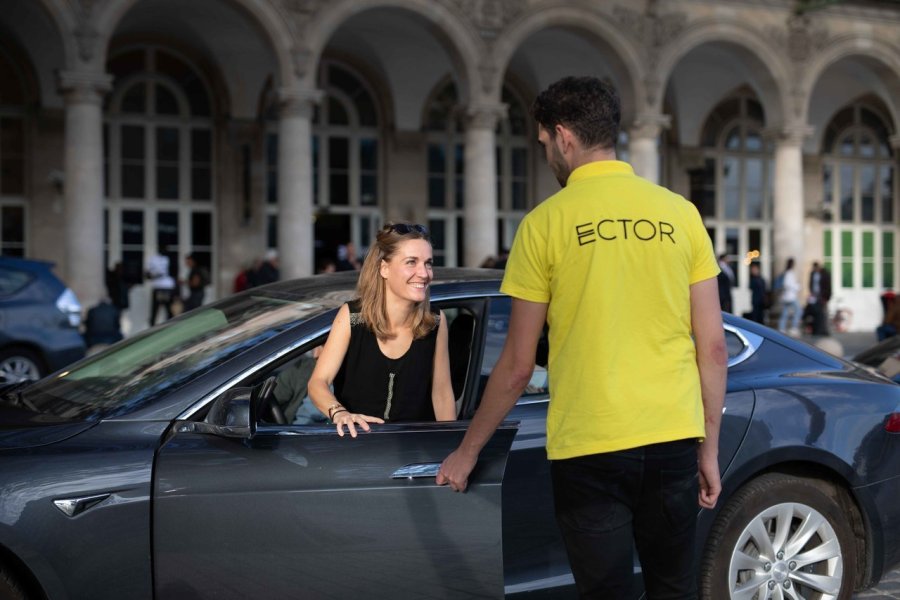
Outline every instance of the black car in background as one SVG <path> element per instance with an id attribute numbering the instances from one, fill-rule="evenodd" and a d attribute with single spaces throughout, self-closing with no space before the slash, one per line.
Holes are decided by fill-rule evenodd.
<path id="1" fill-rule="evenodd" d="M 52 273 L 53 264 L 45 261 L 0 257 L 0 384 L 36 380 L 85 356 L 85 343 L 79 331 L 81 320 L 81 305 L 73 292 Z"/>
<path id="2" fill-rule="evenodd" d="M 511 300 L 499 293 L 499 271 L 437 270 L 431 299 L 448 317 L 452 379 L 462 421 L 383 424 L 351 440 L 300 411 L 289 423 L 283 408 L 297 392 L 295 370 L 324 340 L 339 305 L 353 296 L 356 273 L 327 275 L 255 288 L 197 309 L 115 345 L 33 385 L 0 389 L 0 597 L 17 599 L 342 598 L 572 598 L 572 579 L 553 517 L 545 434 L 548 388 L 544 342 L 526 391 L 482 454 L 464 495 L 434 484 L 439 463 L 460 441 L 507 334 Z M 749 321 L 725 315 L 730 369 L 719 456 L 724 489 L 717 509 L 699 513 L 699 577 L 704 600 L 739 598 L 849 599 L 853 591 L 876 583 L 900 558 L 900 387 L 876 374 Z"/>
<path id="3" fill-rule="evenodd" d="M 896 382 L 900 383 L 900 335 L 894 335 L 855 355 L 852 360 L 871 367 L 883 375 L 892 379 Z"/>

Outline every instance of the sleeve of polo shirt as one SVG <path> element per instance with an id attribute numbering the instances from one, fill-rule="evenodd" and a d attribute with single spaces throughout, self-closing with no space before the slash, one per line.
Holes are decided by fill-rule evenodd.
<path id="1" fill-rule="evenodd" d="M 695 204 L 686 201 L 689 207 L 690 236 L 692 241 L 694 258 L 691 275 L 690 285 L 716 277 L 720 271 L 710 238 L 707 232 Z"/>
<path id="2" fill-rule="evenodd" d="M 548 260 L 548 242 L 529 214 L 521 223 L 516 233 L 507 263 L 501 288 L 502 292 L 512 297 L 532 302 L 550 303 L 550 270 Z"/>

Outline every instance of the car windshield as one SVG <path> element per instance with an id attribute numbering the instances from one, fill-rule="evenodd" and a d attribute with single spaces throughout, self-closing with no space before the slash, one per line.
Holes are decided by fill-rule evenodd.
<path id="1" fill-rule="evenodd" d="M 288 299 L 281 297 L 248 294 L 237 296 L 186 314 L 155 329 L 147 331 L 83 361 L 53 377 L 42 380 L 25 390 L 23 400 L 31 410 L 66 420 L 92 420 L 112 417 L 133 411 L 198 377 L 211 368 L 314 315 L 336 306 L 338 302 L 327 298 Z"/>

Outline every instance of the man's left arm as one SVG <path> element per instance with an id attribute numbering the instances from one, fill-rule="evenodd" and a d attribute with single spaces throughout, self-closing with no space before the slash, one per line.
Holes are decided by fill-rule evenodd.
<path id="1" fill-rule="evenodd" d="M 693 284 L 690 288 L 692 329 L 696 347 L 696 359 L 699 371 L 705 424 L 705 438 L 698 449 L 698 461 L 700 480 L 699 505 L 705 508 L 714 508 L 721 489 L 721 484 L 718 461 L 719 434 L 726 387 L 728 354 L 725 342 L 716 278 L 711 278 Z"/>
<path id="2" fill-rule="evenodd" d="M 547 315 L 547 304 L 531 302 L 514 298 L 507 337 L 499 358 L 490 376 L 480 405 L 459 447 L 445 459 L 436 478 L 437 485 L 449 484 L 454 491 L 465 491 L 469 475 L 476 464 L 479 453 L 516 402 L 529 382 L 533 372 L 537 347 Z"/>

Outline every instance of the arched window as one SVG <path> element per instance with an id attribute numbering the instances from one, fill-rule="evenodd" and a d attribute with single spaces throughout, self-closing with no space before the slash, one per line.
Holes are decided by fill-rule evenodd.
<path id="1" fill-rule="evenodd" d="M 750 260 L 760 260 L 763 277 L 770 281 L 774 268 L 771 249 L 773 184 L 774 172 L 771 143 L 763 139 L 762 132 L 765 120 L 762 106 L 749 91 L 740 91 L 716 106 L 705 122 L 702 134 L 703 166 L 691 172 L 691 198 L 703 217 L 717 253 L 726 253 L 736 276 L 735 286 L 746 292 Z"/>
<path id="2" fill-rule="evenodd" d="M 0 48 L 0 254 L 10 256 L 23 256 L 27 253 L 26 230 L 27 204 L 26 200 L 25 123 L 25 93 L 21 75 L 15 63 Z"/>
<path id="3" fill-rule="evenodd" d="M 215 190 L 213 172 L 214 161 L 211 102 L 207 87 L 195 68 L 184 58 L 160 47 L 145 46 L 113 53 L 107 66 L 117 85 L 108 99 L 104 129 L 105 182 L 107 217 L 107 264 L 122 261 L 125 279 L 131 282 L 141 282 L 145 258 L 156 251 L 169 256 L 171 275 L 178 277 L 185 255 L 192 254 L 212 273 L 216 273 L 213 233 Z"/>
<path id="4" fill-rule="evenodd" d="M 462 261 L 463 251 L 462 227 L 464 203 L 464 147 L 465 143 L 463 111 L 459 104 L 456 86 L 452 81 L 446 81 L 433 96 L 426 109 L 425 122 L 427 145 L 428 207 L 428 223 L 431 233 L 435 266 L 458 266 Z"/>
<path id="5" fill-rule="evenodd" d="M 896 163 L 890 143 L 887 121 L 875 108 L 862 103 L 855 103 L 837 112 L 828 125 L 823 138 L 823 204 L 825 208 L 824 249 L 824 263 L 835 275 L 832 285 L 845 289 L 869 289 L 894 288 L 897 280 L 897 244 L 895 225 L 897 212 Z"/>
<path id="6" fill-rule="evenodd" d="M 436 265 L 457 266 L 462 262 L 463 255 L 462 224 L 464 204 L 465 170 L 464 160 L 465 130 L 463 110 L 459 103 L 455 83 L 446 80 L 438 89 L 427 106 L 425 117 L 425 127 L 427 135 L 428 205 L 429 226 L 431 230 Z M 511 246 L 517 227 L 526 213 L 533 205 L 532 162 L 530 118 L 521 97 L 505 84 L 501 99 L 507 106 L 507 117 L 499 121 L 496 130 L 496 163 L 498 251 Z"/>
<path id="7" fill-rule="evenodd" d="M 362 254 L 372 242 L 381 222 L 382 161 L 379 127 L 379 112 L 374 93 L 361 76 L 346 65 L 325 59 L 320 66 L 319 87 L 325 91 L 325 96 L 316 109 L 313 121 L 312 156 L 313 166 L 313 200 L 316 213 L 315 230 L 315 254 L 317 267 L 325 260 L 336 259 L 340 246 L 352 241 Z M 267 176 L 268 245 L 274 249 L 277 245 L 277 176 L 278 162 L 277 111 L 269 109 L 266 146 Z"/>

